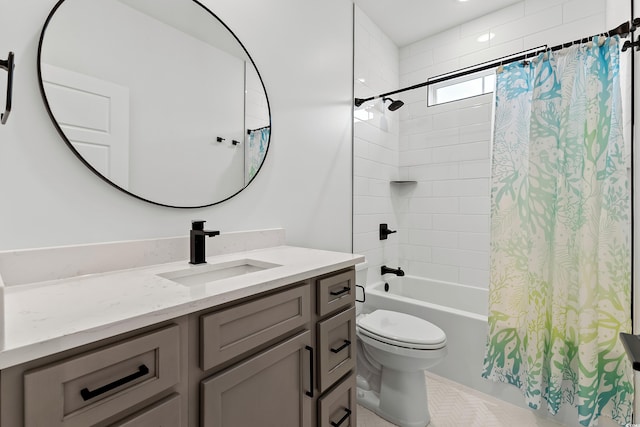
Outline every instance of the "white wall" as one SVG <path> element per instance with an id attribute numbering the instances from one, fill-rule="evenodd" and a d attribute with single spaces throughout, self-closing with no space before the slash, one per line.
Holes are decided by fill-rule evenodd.
<path id="1" fill-rule="evenodd" d="M 365 255 L 369 264 L 367 284 L 380 281 L 380 266 L 385 263 L 394 268 L 398 266 L 399 234 L 393 234 L 385 241 L 379 241 L 379 224 L 386 222 L 391 230 L 398 230 L 399 220 L 392 198 L 401 188 L 393 188 L 390 181 L 398 178 L 399 111 L 392 112 L 387 109 L 388 102 L 383 106 L 381 100 L 370 101 L 355 109 L 354 130 L 354 252 Z M 356 6 L 355 11 L 355 40 L 354 87 L 355 97 L 366 98 L 397 89 L 399 85 L 399 50 L 392 41 Z"/>
<path id="2" fill-rule="evenodd" d="M 400 170 L 419 183 L 399 204 L 403 214 L 401 262 L 411 274 L 485 288 L 489 281 L 490 144 L 493 95 L 487 95 L 426 108 L 426 89 L 419 89 L 401 94 L 406 104 L 401 110 L 400 137 Z M 544 45 L 552 46 L 608 30 L 604 0 L 526 0 L 400 49 L 401 87 L 417 84 L 437 75 Z M 491 31 L 496 36 L 485 44 L 477 41 L 478 35 Z"/>
<path id="3" fill-rule="evenodd" d="M 351 156 L 352 66 L 352 3 L 348 0 L 333 0 L 311 3 L 294 0 L 249 1 L 240 3 L 230 0 L 204 1 L 240 38 L 258 66 L 265 83 L 272 110 L 272 143 L 262 172 L 247 189 L 232 199 L 216 206 L 194 210 L 171 209 L 142 202 L 112 188 L 86 169 L 60 139 L 48 117 L 39 92 L 36 69 L 36 55 L 40 31 L 55 0 L 5 0 L 0 15 L 0 52 L 15 51 L 16 59 L 13 112 L 6 126 L 0 126 L 0 250 L 181 235 L 187 233 L 191 219 L 205 219 L 209 228 L 230 231 L 277 227 L 286 228 L 288 243 L 349 252 L 351 248 L 351 226 L 352 166 Z M 4 88 L 5 72 L 0 75 L 0 87 Z"/>

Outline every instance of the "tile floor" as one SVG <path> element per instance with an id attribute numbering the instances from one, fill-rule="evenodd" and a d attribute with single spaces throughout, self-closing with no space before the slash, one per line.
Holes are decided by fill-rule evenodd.
<path id="1" fill-rule="evenodd" d="M 431 373 L 427 373 L 428 392 L 431 417 L 430 427 L 509 427 L 513 426 L 524 427 L 558 427 L 562 425 L 552 421 L 536 417 L 533 412 L 516 406 Z M 358 405 L 358 427 L 393 427 L 394 425 L 380 418 L 370 411 Z"/>

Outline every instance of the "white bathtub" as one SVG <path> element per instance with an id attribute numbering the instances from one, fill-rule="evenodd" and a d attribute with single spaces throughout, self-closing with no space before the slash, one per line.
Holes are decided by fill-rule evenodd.
<path id="1" fill-rule="evenodd" d="M 402 277 L 395 277 L 386 281 L 389 285 L 389 292 L 384 291 L 385 282 L 379 282 L 367 287 L 364 312 L 382 308 L 409 314 L 422 318 L 438 326 L 446 333 L 447 339 L 448 354 L 445 360 L 429 370 L 436 374 L 485 392 L 492 393 L 487 387 L 493 384 L 481 377 L 487 329 L 488 290 L 452 283 L 435 281 L 409 275 Z"/>
<path id="2" fill-rule="evenodd" d="M 437 281 L 409 275 L 402 277 L 394 277 L 386 281 L 389 285 L 388 293 L 384 290 L 385 282 L 379 282 L 366 287 L 366 301 L 362 312 L 369 312 L 375 309 L 383 308 L 413 315 L 424 319 L 438 326 L 447 334 L 448 357 L 428 371 L 526 409 L 522 393 L 518 389 L 510 385 L 487 380 L 481 377 L 487 333 L 488 290 L 454 283 Z M 565 405 L 555 417 L 550 416 L 545 409 L 534 411 L 528 415 L 550 419 L 567 426 L 577 426 L 577 410 Z M 602 417 L 601 425 L 609 426 Z"/>

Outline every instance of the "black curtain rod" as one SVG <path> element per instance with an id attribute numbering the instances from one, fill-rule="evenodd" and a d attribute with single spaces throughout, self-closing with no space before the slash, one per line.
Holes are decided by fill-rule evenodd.
<path id="1" fill-rule="evenodd" d="M 593 39 L 594 35 L 585 38 L 566 43 L 561 44 L 550 48 L 546 47 L 535 48 L 522 52 L 530 52 L 525 54 L 520 55 L 516 53 L 517 56 L 510 55 L 493 61 L 449 73 L 437 76 L 426 81 L 415 85 L 367 98 L 355 98 L 354 103 L 355 107 L 360 107 L 364 102 L 427 86 L 439 83 L 496 67 L 534 57 L 541 53 L 549 51 L 556 51 L 570 46 L 574 44 L 585 43 Z M 640 25 L 640 18 L 635 18 L 631 24 L 628 20 L 617 27 L 604 34 L 608 36 L 618 35 L 622 37 L 627 37 L 629 33 L 635 30 L 636 26 Z M 640 50 L 640 35 L 637 42 L 626 41 L 623 47 L 623 51 L 630 47 L 635 47 Z"/>

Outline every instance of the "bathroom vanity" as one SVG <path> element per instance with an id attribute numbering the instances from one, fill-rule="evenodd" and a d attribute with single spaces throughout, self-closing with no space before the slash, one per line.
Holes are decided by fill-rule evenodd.
<path id="1" fill-rule="evenodd" d="M 153 255 L 144 266 L 65 277 L 42 282 L 8 286 L 5 295 L 5 347 L 0 353 L 0 426 L 292 426 L 355 426 L 355 288 L 354 265 L 363 260 L 362 256 L 279 245 L 209 256 L 205 265 L 191 266 L 185 260 L 152 265 Z M 0 253 L 0 271 L 8 262 Z M 105 250 L 99 246 L 77 250 Z"/>

